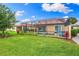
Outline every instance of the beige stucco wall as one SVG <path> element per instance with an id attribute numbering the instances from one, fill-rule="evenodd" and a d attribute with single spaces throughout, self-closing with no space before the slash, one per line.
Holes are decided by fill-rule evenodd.
<path id="1" fill-rule="evenodd" d="M 55 30 L 55 25 L 50 25 L 46 26 L 46 32 L 54 32 Z"/>
<path id="2" fill-rule="evenodd" d="M 69 35 L 68 39 L 71 39 L 71 25 L 67 26 L 69 27 L 68 31 L 69 29 L 68 33 L 69 31 Z"/>
<path id="3" fill-rule="evenodd" d="M 16 31 L 16 27 L 12 27 L 14 28 L 6 29 L 6 31 Z"/>
<path id="4" fill-rule="evenodd" d="M 50 25 L 46 26 L 46 31 L 49 32 L 55 32 L 55 25 Z M 62 26 L 61 30 L 64 31 L 68 31 L 69 29 L 69 27 L 68 26 L 60 25 Z"/>
<path id="5" fill-rule="evenodd" d="M 79 27 L 73 27 L 73 29 L 79 29 Z"/>
<path id="6" fill-rule="evenodd" d="M 62 25 L 62 31 L 69 31 L 69 27 L 67 26 Z"/>
<path id="7" fill-rule="evenodd" d="M 62 31 L 68 31 L 69 35 L 68 39 L 71 39 L 71 26 L 59 25 L 62 26 L 62 28 L 61 26 Z M 47 25 L 46 28 L 46 32 L 50 33 L 50 34 L 55 32 L 55 25 Z M 38 29 L 38 28 L 37 27 L 37 29 Z"/>
<path id="8" fill-rule="evenodd" d="M 62 25 L 61 24 L 62 28 L 61 27 L 62 31 L 68 31 L 69 35 L 68 39 L 71 39 L 71 26 L 66 26 Z M 50 33 L 55 32 L 55 25 L 50 25 L 46 27 L 46 31 L 49 33 L 50 31 Z"/>

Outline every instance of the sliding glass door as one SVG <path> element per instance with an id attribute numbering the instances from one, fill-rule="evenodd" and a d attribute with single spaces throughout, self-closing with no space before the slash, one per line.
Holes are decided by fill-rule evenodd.
<path id="1" fill-rule="evenodd" d="M 62 35 L 62 25 L 55 25 L 55 32 L 60 35 Z"/>

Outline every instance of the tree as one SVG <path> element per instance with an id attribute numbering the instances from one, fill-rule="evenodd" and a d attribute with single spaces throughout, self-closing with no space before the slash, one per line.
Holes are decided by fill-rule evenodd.
<path id="1" fill-rule="evenodd" d="M 5 30 L 14 26 L 16 18 L 15 20 L 15 13 L 10 10 L 9 8 L 4 5 L 0 4 L 0 31 L 2 31 L 3 36 L 5 34 Z"/>
<path id="2" fill-rule="evenodd" d="M 71 23 L 69 24 L 74 24 L 78 21 L 77 20 L 75 17 L 71 17 L 67 20 Z"/>

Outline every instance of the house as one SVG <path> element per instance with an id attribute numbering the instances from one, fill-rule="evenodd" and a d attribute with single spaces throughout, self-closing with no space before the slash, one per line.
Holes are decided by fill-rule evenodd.
<path id="1" fill-rule="evenodd" d="M 5 30 L 8 31 L 16 31 L 16 27 L 15 26 L 13 27 Z"/>
<path id="2" fill-rule="evenodd" d="M 69 31 L 69 22 L 67 22 L 67 19 L 63 19 L 62 17 L 62 19 L 56 18 L 54 19 L 50 19 L 40 20 L 35 26 L 37 30 L 38 33 L 53 34 L 54 35 L 55 34 L 59 36 L 63 36 L 65 31 Z"/>
<path id="3" fill-rule="evenodd" d="M 33 24 L 32 23 L 30 24 L 20 24 L 15 26 L 20 29 L 20 30 L 25 32 L 26 31 L 30 31 L 31 29 L 31 31 L 43 34 L 49 34 L 63 37 L 65 32 L 68 32 L 69 34 L 69 39 L 71 39 L 71 27 L 68 21 L 66 20 L 68 19 L 60 18 L 55 18 L 51 19 L 46 19 L 40 20 Z"/>
<path id="4" fill-rule="evenodd" d="M 71 25 L 73 29 L 79 29 L 79 21 L 76 23 Z"/>
<path id="5" fill-rule="evenodd" d="M 16 24 L 16 29 L 18 29 L 23 32 L 32 31 L 33 29 L 33 28 L 32 24 L 24 24 L 20 23 L 22 24 Z"/>

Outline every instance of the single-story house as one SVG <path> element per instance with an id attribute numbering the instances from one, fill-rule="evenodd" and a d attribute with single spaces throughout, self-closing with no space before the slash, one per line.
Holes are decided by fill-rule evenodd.
<path id="1" fill-rule="evenodd" d="M 23 32 L 32 31 L 33 29 L 33 28 L 32 24 L 16 24 L 16 29 L 18 29 Z"/>
<path id="2" fill-rule="evenodd" d="M 71 25 L 73 29 L 79 29 L 79 21 L 76 23 Z"/>
<path id="3" fill-rule="evenodd" d="M 16 31 L 16 27 L 15 26 L 13 27 L 5 30 L 8 31 Z"/>
<path id="4" fill-rule="evenodd" d="M 69 22 L 67 22 L 67 19 L 46 19 L 48 20 L 44 19 L 46 20 L 41 20 L 35 25 L 37 29 L 37 32 L 41 33 L 45 33 L 43 32 L 50 34 L 58 34 L 59 36 L 63 36 L 65 31 L 69 31 Z"/>
<path id="5" fill-rule="evenodd" d="M 50 19 L 40 20 L 34 24 L 24 24 L 16 25 L 16 28 L 18 28 L 22 31 L 29 31 L 30 30 L 33 29 L 33 31 L 38 33 L 49 34 L 61 36 L 64 36 L 64 32 L 68 32 L 69 34 L 69 38 L 71 38 L 71 27 L 68 21 L 66 20 L 68 19 L 60 18 L 62 19 L 58 18 L 54 18 L 56 19 Z M 29 29 L 29 30 L 28 30 L 28 29 Z"/>

